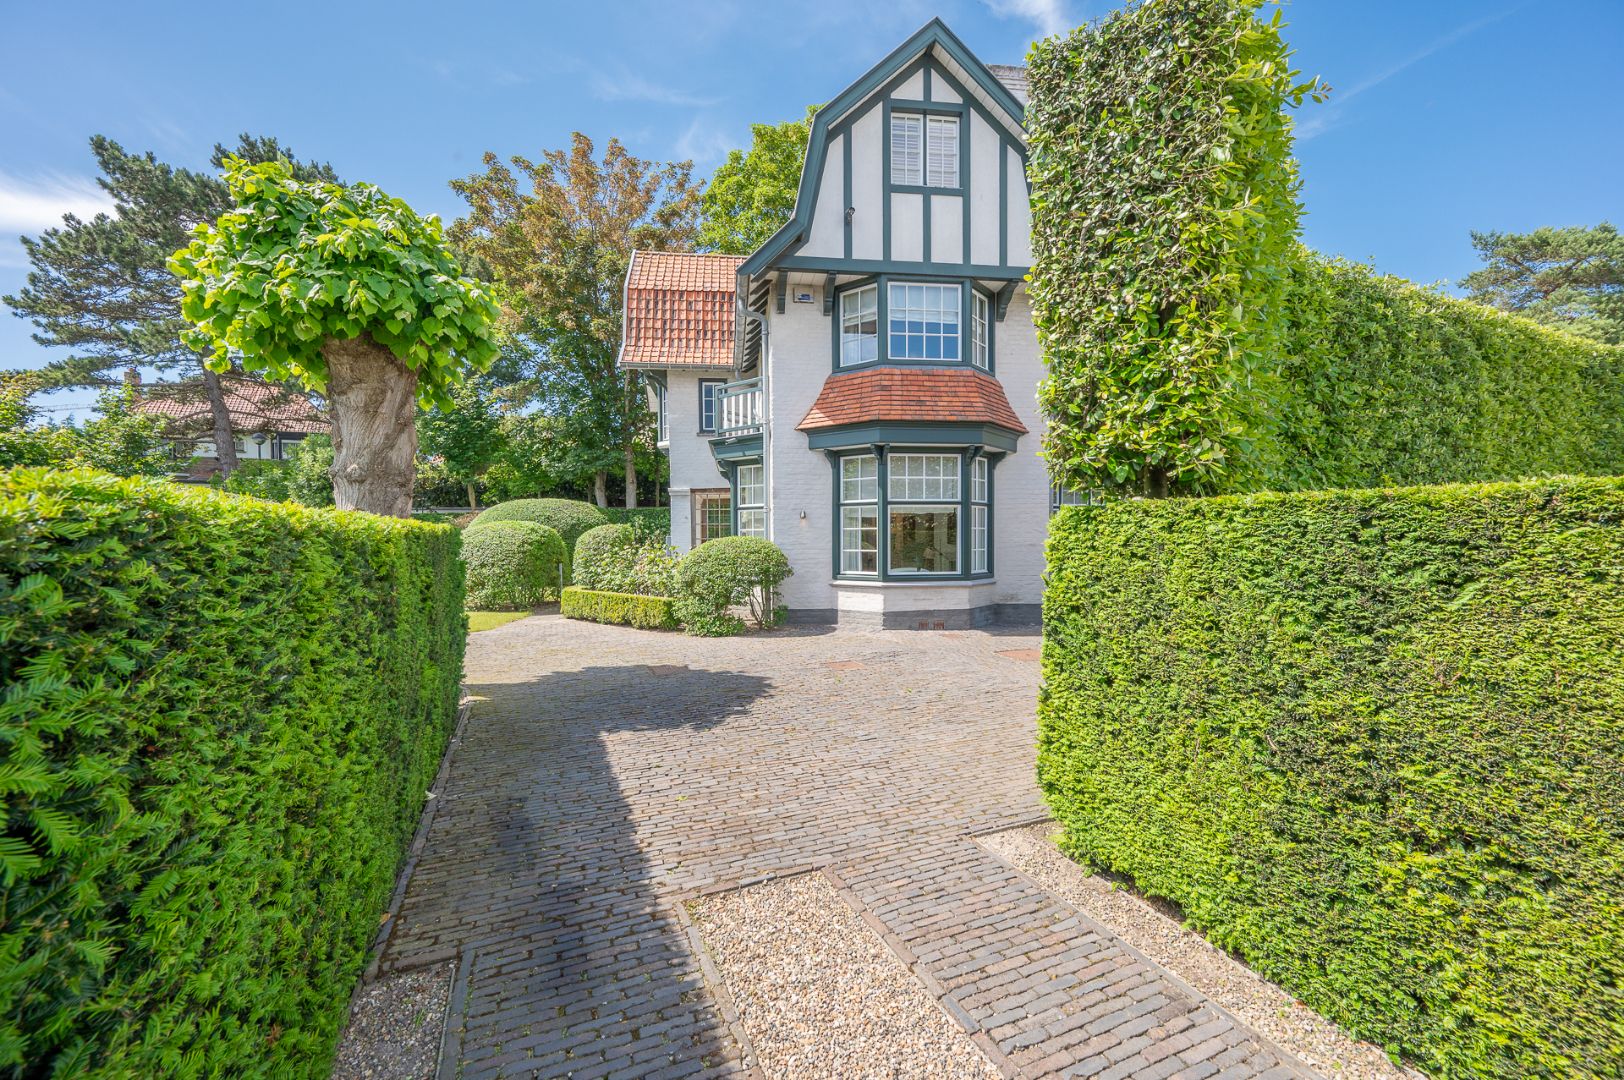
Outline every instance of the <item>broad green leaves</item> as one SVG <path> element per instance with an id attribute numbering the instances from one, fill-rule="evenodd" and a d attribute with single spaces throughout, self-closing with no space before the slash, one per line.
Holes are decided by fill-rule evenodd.
<path id="1" fill-rule="evenodd" d="M 193 325 L 185 334 L 188 344 L 211 355 L 209 366 L 222 371 L 238 356 L 244 368 L 275 380 L 296 379 L 318 393 L 326 389 L 327 370 L 321 344 L 329 338 L 349 339 L 367 333 L 416 374 L 421 405 L 451 408 L 450 390 L 469 372 L 487 369 L 498 354 L 492 335 L 498 307 L 485 289 L 463 275 L 447 246 L 438 219 L 419 217 L 408 205 L 367 183 L 348 186 L 295 179 L 287 165 L 276 161 L 254 166 L 228 158 L 227 179 L 236 208 L 195 229 L 196 239 L 172 257 L 168 266 L 182 280 L 182 314 Z"/>

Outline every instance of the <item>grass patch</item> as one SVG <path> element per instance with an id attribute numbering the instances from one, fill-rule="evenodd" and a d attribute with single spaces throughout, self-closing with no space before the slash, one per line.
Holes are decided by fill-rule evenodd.
<path id="1" fill-rule="evenodd" d="M 467 611 L 470 633 L 490 630 L 510 622 L 527 617 L 532 613 L 528 611 L 506 612 Z"/>

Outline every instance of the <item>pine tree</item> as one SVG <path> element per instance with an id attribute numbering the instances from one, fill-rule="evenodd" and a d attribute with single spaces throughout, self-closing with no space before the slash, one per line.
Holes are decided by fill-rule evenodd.
<path id="1" fill-rule="evenodd" d="M 233 205 L 225 182 L 214 174 L 175 167 L 157 160 L 152 152 L 135 155 L 103 135 L 89 140 L 101 174 L 97 182 L 115 202 L 114 212 L 86 220 L 67 214 L 61 226 L 21 240 L 32 268 L 20 293 L 1 298 L 20 317 L 34 321 L 39 344 L 71 350 L 67 356 L 48 363 L 37 374 L 36 384 L 44 388 L 116 387 L 125 368 L 152 367 L 183 379 L 173 393 L 202 393 L 209 400 L 222 474 L 236 467 L 233 437 L 220 376 L 202 366 L 202 358 L 181 341 L 180 283 L 166 267 L 167 259 L 190 241 L 193 226 L 214 219 Z M 298 163 L 275 139 L 242 134 L 235 150 L 217 144 L 210 162 L 218 170 L 229 155 L 254 162 L 288 159 L 300 178 L 337 181 L 327 163 Z"/>

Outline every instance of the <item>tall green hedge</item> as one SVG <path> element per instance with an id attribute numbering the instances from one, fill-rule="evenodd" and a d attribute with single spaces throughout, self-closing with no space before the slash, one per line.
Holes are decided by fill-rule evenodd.
<path id="1" fill-rule="evenodd" d="M 1282 299 L 1285 315 L 1272 424 L 1259 485 L 1279 490 L 1509 480 L 1557 473 L 1624 474 L 1624 348 L 1592 342 L 1352 264 L 1304 253 L 1290 264 Z"/>
<path id="2" fill-rule="evenodd" d="M 1040 723 L 1039 779 L 1072 853 L 1132 877 L 1144 891 L 1176 901 L 1194 927 L 1353 1032 L 1444 1076 L 1617 1077 L 1624 1069 L 1624 479 L 1567 479 L 1513 484 L 1135 501 L 1066 510 L 1051 523 Z"/>
<path id="3" fill-rule="evenodd" d="M 454 720 L 465 637 L 455 529 L 361 514 L 318 510 L 94 473 L 17 470 L 0 473 L 0 790 L 7 818 L 0 840 L 0 1068 L 12 1075 L 118 1077 L 325 1077 L 350 995 Z"/>

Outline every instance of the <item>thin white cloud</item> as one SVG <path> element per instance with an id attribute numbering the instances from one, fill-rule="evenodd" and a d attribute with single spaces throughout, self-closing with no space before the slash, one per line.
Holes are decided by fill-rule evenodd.
<path id="1" fill-rule="evenodd" d="M 722 161 L 728 152 L 736 145 L 732 137 L 720 129 L 706 122 L 703 117 L 696 116 L 674 144 L 674 157 L 678 160 L 691 160 L 701 172 Z"/>
<path id="2" fill-rule="evenodd" d="M 598 74 L 593 81 L 593 93 L 597 99 L 607 102 L 638 102 L 689 107 L 708 107 L 718 103 L 718 99 L 706 97 L 656 83 L 623 70 L 616 74 Z"/>
<path id="3" fill-rule="evenodd" d="M 1044 37 L 1063 33 L 1073 28 L 1076 24 L 1068 15 L 1065 0 L 984 0 L 987 6 L 997 17 L 1022 19 L 1032 22 Z"/>
<path id="4" fill-rule="evenodd" d="M 1431 56 L 1451 46 L 1480 29 L 1507 17 L 1519 9 L 1515 6 L 1505 10 L 1464 23 L 1429 43 L 1419 50 L 1345 90 L 1333 90 L 1330 103 L 1318 109 L 1297 126 L 1297 139 L 1306 141 L 1338 125 L 1348 104 L 1359 96 L 1389 80 Z"/>
<path id="5" fill-rule="evenodd" d="M 0 172 L 0 234 L 36 234 L 46 228 L 61 224 L 62 215 L 71 213 L 87 220 L 102 212 L 113 212 L 113 201 L 92 179 L 58 174 L 45 174 L 26 179 Z"/>

